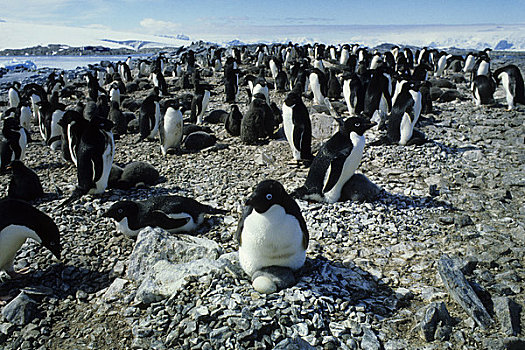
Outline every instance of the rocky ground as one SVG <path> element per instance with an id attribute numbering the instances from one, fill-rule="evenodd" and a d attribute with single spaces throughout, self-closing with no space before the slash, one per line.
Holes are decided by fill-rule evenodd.
<path id="1" fill-rule="evenodd" d="M 384 350 L 411 349 L 525 349 L 524 317 L 525 243 L 525 175 L 524 105 L 507 112 L 501 87 L 496 92 L 496 105 L 475 107 L 466 83 L 457 83 L 457 98 L 449 102 L 434 102 L 434 112 L 423 116 L 418 127 L 432 141 L 422 146 L 366 146 L 359 171 L 382 189 L 379 199 L 369 203 L 346 202 L 331 204 L 298 201 L 311 234 L 306 263 L 297 286 L 269 295 L 257 294 L 238 265 L 233 237 L 244 201 L 259 181 L 269 178 L 280 180 L 289 192 L 303 183 L 308 170 L 293 164 L 286 140 L 273 140 L 262 146 L 246 146 L 227 134 L 222 125 L 211 125 L 220 147 L 163 158 L 157 142 L 135 143 L 138 135 L 126 135 L 116 143 L 115 163 L 125 164 L 135 159 L 149 162 L 159 170 L 165 181 L 149 189 L 109 190 L 101 196 L 87 196 L 66 209 L 56 209 L 63 197 L 57 196 L 57 187 L 67 196 L 76 185 L 76 170 L 40 142 L 36 127 L 32 128 L 37 141 L 28 145 L 26 164 L 37 172 L 49 196 L 35 204 L 52 217 L 61 230 L 64 257 L 57 262 L 49 251 L 30 241 L 17 254 L 15 269 L 30 267 L 28 275 L 0 283 L 0 293 L 13 299 L 2 310 L 0 321 L 0 349 L 231 349 L 299 348 Z M 113 223 L 101 215 L 117 199 L 141 199 L 165 193 L 186 195 L 229 211 L 225 216 L 210 216 L 194 236 L 170 236 L 160 230 L 144 230 L 136 240 L 117 233 Z M 469 316 L 440 277 L 448 256 L 480 298 L 492 319 L 485 326 L 477 312 Z M 217 87 L 207 110 L 230 109 L 223 102 L 223 87 Z M 524 60 L 502 56 L 493 61 L 493 69 L 511 61 L 525 71 Z M 271 99 L 280 106 L 286 94 L 271 92 Z M 6 192 L 10 176 L 1 174 L 2 192 Z M 245 112 L 246 93 L 241 93 L 241 111 Z M 221 73 L 206 80 L 218 84 Z M 374 130 L 366 136 L 371 141 L 379 135 Z M 133 98 L 143 97 L 146 92 L 133 93 Z M 0 94 L 6 100 L 5 85 Z M 313 140 L 317 148 L 322 139 Z"/>

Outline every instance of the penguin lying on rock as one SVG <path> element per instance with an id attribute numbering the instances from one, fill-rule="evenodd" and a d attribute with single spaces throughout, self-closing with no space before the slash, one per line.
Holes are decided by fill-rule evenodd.
<path id="1" fill-rule="evenodd" d="M 126 190 L 135 187 L 142 187 L 154 185 L 158 182 L 160 176 L 158 170 L 148 163 L 140 161 L 136 161 L 128 164 L 123 168 L 113 164 L 110 173 L 108 181 L 108 187 L 113 188 Z"/>
<path id="2" fill-rule="evenodd" d="M 239 244 L 239 258 L 241 267 L 251 277 L 253 288 L 262 293 L 272 293 L 280 289 L 287 288 L 295 284 L 295 278 L 293 272 L 304 266 L 309 239 L 309 235 L 307 227 L 298 205 L 279 182 L 274 180 L 265 180 L 257 185 L 254 192 L 247 200 L 234 238 Z"/>
<path id="3" fill-rule="evenodd" d="M 204 220 L 204 214 L 225 214 L 224 210 L 214 208 L 208 205 L 202 204 L 191 198 L 175 195 L 152 197 L 142 201 L 119 201 L 112 205 L 102 216 L 112 218 L 117 222 L 117 231 L 131 237 L 137 236 L 140 230 L 146 227 L 160 227 L 172 233 L 194 231 Z"/>

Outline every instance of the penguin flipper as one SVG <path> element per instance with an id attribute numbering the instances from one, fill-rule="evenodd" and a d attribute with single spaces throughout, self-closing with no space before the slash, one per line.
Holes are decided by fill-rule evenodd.
<path id="1" fill-rule="evenodd" d="M 336 184 L 342 172 L 346 158 L 351 153 L 351 148 L 346 148 L 341 150 L 339 155 L 334 159 L 330 163 L 329 172 L 328 178 L 323 189 L 323 193 L 330 191 Z"/>
<path id="2" fill-rule="evenodd" d="M 171 218 L 165 213 L 159 210 L 155 210 L 148 214 L 148 221 L 152 224 L 154 224 L 149 226 L 157 226 L 167 230 L 171 230 L 179 228 L 185 225 L 190 221 L 190 217 Z"/>
<path id="3" fill-rule="evenodd" d="M 234 239 L 241 247 L 242 243 L 242 233 L 244 226 L 244 222 L 246 218 L 250 215 L 253 210 L 253 207 L 249 205 L 246 205 L 244 209 L 236 231 L 234 235 Z"/>

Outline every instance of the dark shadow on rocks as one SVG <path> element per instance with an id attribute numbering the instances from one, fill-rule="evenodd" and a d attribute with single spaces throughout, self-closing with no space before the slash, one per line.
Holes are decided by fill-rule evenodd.
<path id="1" fill-rule="evenodd" d="M 9 279 L 0 284 L 0 295 L 7 295 L 11 298 L 15 297 L 22 291 L 34 299 L 37 300 L 46 296 L 60 299 L 64 299 L 70 296 L 77 298 L 77 292 L 81 291 L 88 294 L 93 294 L 109 286 L 113 279 L 110 275 L 110 271 L 97 271 L 88 269 L 81 267 L 59 263 L 51 266 L 44 270 L 32 270 L 28 273 L 14 279 Z"/>
<path id="2" fill-rule="evenodd" d="M 453 206 L 446 202 L 435 199 L 429 195 L 424 197 L 420 196 L 407 196 L 399 194 L 394 194 L 390 193 L 383 189 L 382 189 L 380 194 L 377 200 L 378 201 L 387 205 L 396 207 L 396 209 L 404 209 L 412 207 L 417 208 L 444 208 L 454 210 Z"/>
<path id="3" fill-rule="evenodd" d="M 430 141 L 430 142 L 434 144 L 440 148 L 440 149 L 448 154 L 452 154 L 463 153 L 467 151 L 476 150 L 482 150 L 478 147 L 473 146 L 461 147 L 457 147 L 444 145 L 444 144 L 434 140 Z"/>

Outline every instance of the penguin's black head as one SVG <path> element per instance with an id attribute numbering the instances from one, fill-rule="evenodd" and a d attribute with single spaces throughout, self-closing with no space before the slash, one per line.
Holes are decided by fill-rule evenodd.
<path id="1" fill-rule="evenodd" d="M 288 194 L 286 192 L 284 188 L 278 181 L 274 180 L 264 180 L 257 185 L 254 192 L 246 202 L 246 205 L 252 206 L 256 212 L 260 213 L 264 213 L 271 207 L 276 204 L 281 205 Z"/>
<path id="2" fill-rule="evenodd" d="M 291 91 L 287 96 L 284 102 L 288 107 L 291 107 L 297 104 L 302 102 L 301 95 L 295 91 Z"/>
<path id="3" fill-rule="evenodd" d="M 10 162 L 10 163 L 7 167 L 7 169 L 12 171 L 13 173 L 13 174 L 21 170 L 26 169 L 26 167 L 22 161 L 20 160 L 14 160 Z"/>
<path id="4" fill-rule="evenodd" d="M 107 217 L 112 218 L 119 222 L 125 218 L 138 214 L 138 206 L 135 202 L 131 201 L 121 201 L 112 205 L 103 215 L 103 217 Z"/>
<path id="5" fill-rule="evenodd" d="M 54 256 L 58 259 L 62 258 L 61 257 L 61 249 L 60 236 L 58 228 L 53 220 L 46 215 L 41 218 L 37 218 L 38 222 L 38 229 L 36 233 L 38 234 L 42 241 L 42 245 L 51 251 Z"/>
<path id="6" fill-rule="evenodd" d="M 366 118 L 362 117 L 352 117 L 345 120 L 341 128 L 344 133 L 349 133 L 354 132 L 361 136 L 363 135 L 365 131 L 371 128 L 376 125 L 376 123 L 370 121 Z"/>

